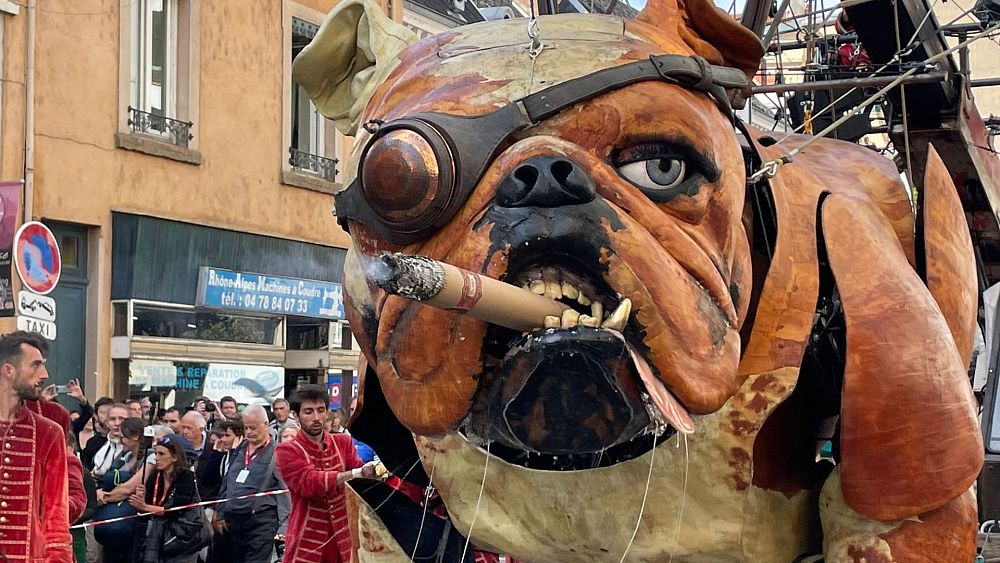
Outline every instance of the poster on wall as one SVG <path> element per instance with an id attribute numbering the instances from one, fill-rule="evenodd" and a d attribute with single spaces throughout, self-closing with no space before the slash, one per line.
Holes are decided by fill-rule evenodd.
<path id="1" fill-rule="evenodd" d="M 15 317 L 15 301 L 11 283 L 12 275 L 12 250 L 14 234 L 17 227 L 21 188 L 20 182 L 0 182 L 0 317 Z"/>
<path id="2" fill-rule="evenodd" d="M 270 406 L 277 398 L 284 398 L 284 367 L 232 364 L 210 363 L 204 384 L 204 395 L 218 402 L 223 396 L 233 396 L 239 404 Z"/>
<path id="3" fill-rule="evenodd" d="M 203 395 L 218 402 L 223 396 L 233 396 L 239 404 L 256 404 L 269 407 L 276 399 L 284 397 L 284 367 L 235 364 L 176 362 L 157 360 L 131 360 L 130 365 L 130 386 L 142 391 L 160 391 L 176 390 L 174 405 L 188 405 L 197 397 Z"/>
<path id="4" fill-rule="evenodd" d="M 330 397 L 329 409 L 333 410 L 340 409 L 345 406 L 342 401 L 345 397 L 344 384 L 345 379 L 349 377 L 351 382 L 351 396 L 352 402 L 358 395 L 358 374 L 353 370 L 327 369 L 327 386 Z"/>

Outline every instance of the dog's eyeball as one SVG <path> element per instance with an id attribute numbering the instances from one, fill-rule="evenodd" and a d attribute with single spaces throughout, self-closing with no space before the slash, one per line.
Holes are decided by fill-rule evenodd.
<path id="1" fill-rule="evenodd" d="M 683 159 L 673 158 L 656 158 L 628 163 L 618 167 L 619 174 L 632 183 L 645 190 L 658 191 L 669 190 L 678 186 L 685 181 L 687 164 Z"/>

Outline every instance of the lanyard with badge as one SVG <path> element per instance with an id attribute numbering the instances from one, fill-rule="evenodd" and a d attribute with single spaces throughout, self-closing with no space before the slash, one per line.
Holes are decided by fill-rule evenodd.
<path id="1" fill-rule="evenodd" d="M 245 468 L 239 472 L 236 478 L 236 483 L 245 483 L 249 475 L 249 469 L 254 460 L 258 457 L 262 450 L 266 449 L 270 443 L 270 438 L 268 438 L 260 447 L 256 448 L 252 456 L 249 452 L 249 448 L 250 444 L 248 443 L 244 451 Z"/>

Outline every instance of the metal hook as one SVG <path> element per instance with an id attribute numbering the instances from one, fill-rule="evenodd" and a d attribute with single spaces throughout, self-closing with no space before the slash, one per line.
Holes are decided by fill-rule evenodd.
<path id="1" fill-rule="evenodd" d="M 783 159 L 773 160 L 763 163 L 760 169 L 747 178 L 747 184 L 753 184 L 764 178 L 773 178 L 776 174 L 780 165 L 784 164 Z"/>
<path id="2" fill-rule="evenodd" d="M 531 40 L 531 44 L 528 49 L 529 55 L 533 60 L 541 53 L 544 48 L 544 45 L 540 38 L 540 34 L 538 26 L 537 17 L 533 15 L 528 21 L 527 26 L 527 32 L 528 36 Z"/>

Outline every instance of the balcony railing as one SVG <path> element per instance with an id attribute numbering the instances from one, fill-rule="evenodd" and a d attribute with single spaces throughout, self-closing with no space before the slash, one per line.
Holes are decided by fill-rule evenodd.
<path id="1" fill-rule="evenodd" d="M 336 181 L 338 159 L 333 159 L 311 154 L 289 146 L 289 164 L 295 169 L 307 171 L 316 174 L 325 180 L 331 182 Z"/>
<path id="2" fill-rule="evenodd" d="M 138 108 L 128 107 L 129 115 L 128 123 L 132 132 L 167 137 L 170 143 L 187 149 L 189 141 L 193 139 L 191 131 L 193 123 L 170 118 L 137 109 Z"/>

